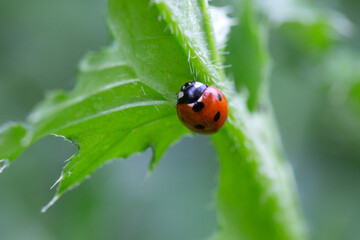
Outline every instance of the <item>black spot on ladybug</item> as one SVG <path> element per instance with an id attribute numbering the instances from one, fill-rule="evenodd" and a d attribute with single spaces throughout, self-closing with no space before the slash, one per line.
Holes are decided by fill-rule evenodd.
<path id="1" fill-rule="evenodd" d="M 217 112 L 215 116 L 214 115 L 214 120 L 215 122 L 219 120 L 220 116 L 220 112 Z"/>
<path id="2" fill-rule="evenodd" d="M 222 98 L 220 94 L 217 95 L 219 96 L 217 96 L 219 101 L 222 101 Z"/>
<path id="3" fill-rule="evenodd" d="M 184 123 L 185 121 L 183 117 L 182 116 L 181 119 Z"/>
<path id="4" fill-rule="evenodd" d="M 201 125 L 196 125 L 194 126 L 196 129 L 200 129 L 201 130 L 205 128 L 205 126 Z"/>
<path id="5" fill-rule="evenodd" d="M 206 105 L 202 102 L 196 102 L 193 107 L 192 109 L 194 112 L 198 112 L 202 110 L 205 106 Z"/>

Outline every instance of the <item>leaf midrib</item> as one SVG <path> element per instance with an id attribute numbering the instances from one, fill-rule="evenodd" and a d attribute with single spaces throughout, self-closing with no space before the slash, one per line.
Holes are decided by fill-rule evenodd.
<path id="1" fill-rule="evenodd" d="M 108 109 L 86 117 L 75 121 L 73 121 L 65 125 L 57 130 L 61 129 L 63 130 L 72 126 L 83 123 L 87 121 L 92 120 L 96 118 L 99 118 L 106 115 L 128 109 L 133 108 L 154 105 L 171 105 L 168 101 L 160 100 L 152 100 L 150 101 L 134 102 L 127 104 L 122 105 L 118 107 Z"/>

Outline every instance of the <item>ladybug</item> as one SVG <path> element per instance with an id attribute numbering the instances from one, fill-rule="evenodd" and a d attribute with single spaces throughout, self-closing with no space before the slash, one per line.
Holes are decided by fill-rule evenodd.
<path id="1" fill-rule="evenodd" d="M 195 132 L 203 134 L 208 134 L 217 132 L 225 124 L 228 114 L 228 105 L 225 96 L 216 88 L 197 81 L 193 81 L 184 84 L 181 88 L 177 98 L 177 114 L 180 120 L 186 127 Z"/>

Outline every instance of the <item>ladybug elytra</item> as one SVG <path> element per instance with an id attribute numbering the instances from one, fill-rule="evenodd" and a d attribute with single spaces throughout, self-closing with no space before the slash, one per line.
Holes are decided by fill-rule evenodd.
<path id="1" fill-rule="evenodd" d="M 217 132 L 225 124 L 228 114 L 228 105 L 225 96 L 217 88 L 203 84 L 203 83 L 195 81 L 183 84 L 178 94 L 177 109 L 177 114 L 180 120 L 186 127 L 195 132 L 203 134 L 208 134 Z"/>

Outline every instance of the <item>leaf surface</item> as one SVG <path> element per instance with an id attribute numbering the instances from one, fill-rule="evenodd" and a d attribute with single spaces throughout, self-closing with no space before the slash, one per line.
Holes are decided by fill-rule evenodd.
<path id="1" fill-rule="evenodd" d="M 230 106 L 229 120 L 220 132 L 211 137 L 218 151 L 221 165 L 218 201 L 220 230 L 217 239 L 265 239 L 303 239 L 303 230 L 296 203 L 293 185 L 286 164 L 283 160 L 275 128 L 271 120 L 271 112 L 260 113 L 255 107 L 263 82 L 263 72 L 266 65 L 266 51 L 253 21 L 253 8 L 244 8 L 244 24 L 240 26 L 240 41 L 232 41 L 253 56 L 247 63 L 246 52 L 235 51 L 229 58 L 233 57 L 239 58 L 239 65 L 244 73 L 235 76 L 235 84 L 226 79 L 217 48 L 224 43 L 225 36 L 215 38 L 213 31 L 212 16 L 223 16 L 227 14 L 209 15 L 207 0 L 160 1 L 132 0 L 109 0 L 107 18 L 109 28 L 114 40 L 113 45 L 97 53 L 87 55 L 81 63 L 75 88 L 70 92 L 57 91 L 48 94 L 46 98 L 29 116 L 25 124 L 10 124 L 0 130 L 0 159 L 11 161 L 34 142 L 47 135 L 52 134 L 63 136 L 78 146 L 79 152 L 69 160 L 58 181 L 59 185 L 56 195 L 43 210 L 47 209 L 66 191 L 76 186 L 100 166 L 111 159 L 127 157 L 134 153 L 143 151 L 150 147 L 154 150 L 154 156 L 150 167 L 151 171 L 168 147 L 177 140 L 190 132 L 178 122 L 176 114 L 176 93 L 184 83 L 194 79 L 213 85 L 226 93 Z M 239 86 L 248 86 L 252 99 L 246 103 Z M 224 33 L 233 22 L 224 20 Z M 238 92 L 231 92 L 234 84 Z M 213 20 L 220 22 L 220 18 Z M 217 31 L 222 28 L 217 26 Z"/>

